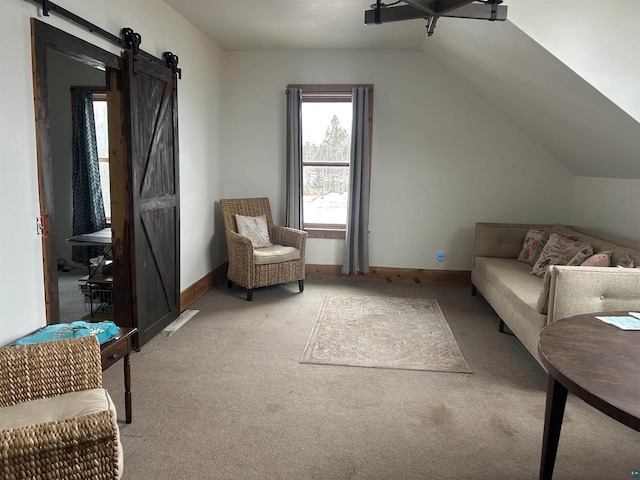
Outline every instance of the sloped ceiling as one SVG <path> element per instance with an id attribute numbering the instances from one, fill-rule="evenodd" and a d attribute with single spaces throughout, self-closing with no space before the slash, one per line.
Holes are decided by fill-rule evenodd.
<path id="1" fill-rule="evenodd" d="M 510 21 L 502 22 L 441 18 L 432 37 L 425 38 L 425 21 L 417 20 L 366 26 L 363 22 L 364 12 L 374 0 L 324 0 L 320 2 L 288 0 L 164 0 L 226 51 L 325 48 L 424 49 L 426 62 L 437 62 L 459 76 L 475 91 L 487 100 L 578 176 L 640 179 L 640 88 L 640 58 L 635 51 L 640 36 L 632 24 L 640 15 L 630 15 L 640 7 L 639 0 L 609 0 L 605 14 L 602 0 L 507 0 Z M 496 132 L 496 141 L 500 141 L 500 132 Z"/>
<path id="2" fill-rule="evenodd" d="M 478 21 L 464 22 L 458 19 L 439 19 L 437 33 L 423 43 L 428 56 L 465 79 L 469 85 L 526 132 L 574 173 L 581 176 L 624 178 L 640 178 L 640 124 L 581 77 L 510 22 L 494 23 Z M 499 131 L 495 139 L 499 142 Z"/>

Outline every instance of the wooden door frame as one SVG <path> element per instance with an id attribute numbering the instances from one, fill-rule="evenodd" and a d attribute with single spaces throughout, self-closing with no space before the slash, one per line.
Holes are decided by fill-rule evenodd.
<path id="1" fill-rule="evenodd" d="M 130 177 L 126 159 L 128 138 L 125 127 L 125 116 L 124 101 L 120 90 L 123 69 L 120 57 L 32 17 L 31 22 L 33 79 L 36 128 L 36 145 L 40 211 L 41 216 L 47 218 L 47 231 L 42 237 L 42 243 L 45 301 L 47 325 L 60 322 L 57 262 L 55 251 L 55 235 L 53 227 L 55 220 L 53 188 L 53 167 L 51 151 L 50 122 L 48 99 L 48 84 L 47 51 L 51 50 L 105 71 L 109 106 L 110 152 L 110 170 L 112 209 L 114 300 L 114 321 L 121 326 L 134 326 L 136 316 L 134 296 L 131 286 L 134 276 L 131 247 L 131 204 L 127 193 Z M 111 142 L 112 134 L 116 141 Z"/>

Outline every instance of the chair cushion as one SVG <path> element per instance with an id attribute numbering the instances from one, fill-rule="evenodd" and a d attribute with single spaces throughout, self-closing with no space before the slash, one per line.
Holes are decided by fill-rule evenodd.
<path id="1" fill-rule="evenodd" d="M 114 431 L 119 432 L 116 420 L 117 416 L 114 404 L 108 393 L 105 389 L 99 388 L 72 392 L 50 398 L 38 399 L 20 403 L 11 406 L 0 408 L 0 429 L 5 430 L 33 425 L 64 420 L 109 410 L 113 411 L 114 425 Z M 123 451 L 118 432 L 118 470 L 121 475 L 123 469 Z"/>
<path id="2" fill-rule="evenodd" d="M 267 247 L 254 249 L 254 261 L 256 265 L 261 265 L 279 263 L 294 260 L 300 260 L 300 251 L 293 247 L 278 245 L 273 245 Z"/>
<path id="3" fill-rule="evenodd" d="M 235 214 L 238 233 L 242 236 L 247 238 L 251 241 L 254 248 L 258 248 L 271 246 L 272 244 L 269 237 L 268 226 L 266 215 L 254 217 Z"/>

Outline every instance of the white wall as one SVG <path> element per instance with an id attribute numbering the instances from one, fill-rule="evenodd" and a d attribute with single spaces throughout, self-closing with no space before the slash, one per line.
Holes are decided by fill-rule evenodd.
<path id="1" fill-rule="evenodd" d="M 81 0 L 58 0 L 56 3 L 117 35 L 125 25 L 142 34 L 142 49 L 159 57 L 168 49 L 178 55 L 184 78 L 179 81 L 180 175 L 181 193 L 181 289 L 186 288 L 224 261 L 224 235 L 213 223 L 214 199 L 220 198 L 220 147 L 222 51 L 161 0 L 92 2 Z M 30 16 L 40 17 L 39 7 L 23 0 L 2 0 L 0 23 L 0 52 L 3 59 L 11 58 L 11 68 L 0 68 L 0 140 L 4 151 L 0 158 L 0 293 L 0 345 L 10 341 L 44 324 L 45 315 L 41 241 L 35 232 L 35 217 L 39 216 L 31 57 Z M 39 19 L 115 53 L 119 53 L 120 49 L 53 14 Z"/>
<path id="2" fill-rule="evenodd" d="M 541 45 L 638 121 L 640 121 L 640 57 L 637 51 L 637 46 L 640 41 L 640 30 L 637 25 L 637 21 L 640 16 L 640 2 L 632 0 L 608 0 L 604 4 L 599 0 L 507 0 L 509 19 Z"/>
<path id="3" fill-rule="evenodd" d="M 573 190 L 573 176 L 551 156 L 448 72 L 428 61 L 424 52 L 384 50 L 329 50 L 266 52 L 232 52 L 226 54 L 224 92 L 223 159 L 224 195 L 231 197 L 262 195 L 270 196 L 275 220 L 284 221 L 285 88 L 288 83 L 374 83 L 374 111 L 370 232 L 370 264 L 376 266 L 439 269 L 470 269 L 474 222 L 480 221 L 565 222 L 569 220 Z M 341 247 L 331 240 L 311 240 L 308 245 L 307 263 L 341 263 Z M 448 259 L 443 263 L 436 262 L 436 251 L 445 251 Z"/>
<path id="4" fill-rule="evenodd" d="M 571 224 L 596 229 L 632 239 L 640 240 L 640 180 L 600 178 L 588 177 L 576 177 L 571 216 Z"/>
<path id="5" fill-rule="evenodd" d="M 106 86 L 105 72 L 59 54 L 49 52 L 47 57 L 51 150 L 53 168 L 54 210 L 55 254 L 57 259 L 63 258 L 70 265 L 74 265 L 71 261 L 71 253 L 72 247 L 66 244 L 66 239 L 73 235 L 72 146 L 72 138 L 73 132 L 72 119 L 71 86 Z"/>

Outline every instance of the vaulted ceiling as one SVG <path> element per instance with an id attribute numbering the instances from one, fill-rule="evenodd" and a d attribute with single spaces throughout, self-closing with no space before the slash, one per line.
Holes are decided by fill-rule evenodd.
<path id="1" fill-rule="evenodd" d="M 340 48 L 406 49 L 425 51 L 425 61 L 435 61 L 459 76 L 473 89 L 514 122 L 577 175 L 640 179 L 640 57 L 635 49 L 640 42 L 640 30 L 633 24 L 640 16 L 640 3 L 636 0 L 607 0 L 606 5 L 600 0 L 505 0 L 509 10 L 507 22 L 440 18 L 433 37 L 425 38 L 425 21 L 421 19 L 378 25 L 365 25 L 362 17 L 374 0 L 325 0 L 318 2 L 290 0 L 164 0 L 226 51 Z"/>

